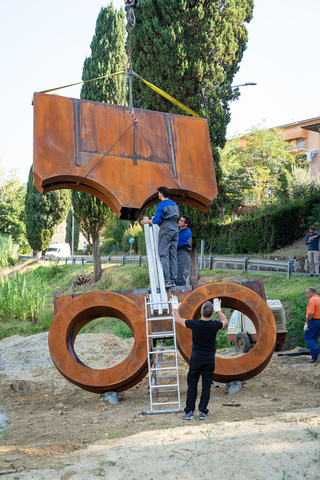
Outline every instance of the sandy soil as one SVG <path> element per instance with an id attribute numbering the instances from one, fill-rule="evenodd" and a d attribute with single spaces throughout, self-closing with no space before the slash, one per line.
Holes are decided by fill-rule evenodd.
<path id="1" fill-rule="evenodd" d="M 56 370 L 51 361 L 47 345 L 47 333 L 25 338 L 17 336 L 0 341 L 0 420 L 7 417 L 5 428 L 0 429 L 0 478 L 13 479 L 131 479 L 196 479 L 320 479 L 320 364 L 308 364 L 309 357 L 280 357 L 275 354 L 267 368 L 232 396 L 223 384 L 213 389 L 209 406 L 211 417 L 205 421 L 182 422 L 181 413 L 141 416 L 139 412 L 150 409 L 147 377 L 137 386 L 121 394 L 119 404 L 115 405 L 102 401 L 99 396 L 82 390 L 68 383 Z M 132 348 L 132 339 L 124 340 L 109 334 L 91 335 L 78 335 L 76 350 L 81 359 L 92 367 L 104 367 L 119 363 Z M 181 404 L 185 404 L 187 365 L 180 357 Z M 234 355 L 231 351 L 225 350 L 220 355 Z"/>

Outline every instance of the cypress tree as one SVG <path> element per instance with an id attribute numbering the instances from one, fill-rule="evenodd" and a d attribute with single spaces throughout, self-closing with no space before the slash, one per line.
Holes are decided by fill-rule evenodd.
<path id="1" fill-rule="evenodd" d="M 219 152 L 225 145 L 227 124 L 230 120 L 229 103 L 239 97 L 239 91 L 232 88 L 232 81 L 237 71 L 247 44 L 247 31 L 245 23 L 251 21 L 253 9 L 253 0 L 141 0 L 139 9 L 135 9 L 136 24 L 132 37 L 132 59 L 134 71 L 172 96 L 207 120 L 208 124 L 219 193 L 214 205 L 205 216 L 190 206 L 182 205 L 181 212 L 189 215 L 193 220 L 194 246 L 192 260 L 195 272 L 197 263 L 196 242 L 210 234 L 205 227 L 208 218 L 223 213 L 223 197 L 224 193 Z M 141 108 L 181 114 L 186 113 L 142 83 L 134 79 L 134 105 Z"/>
<path id="2" fill-rule="evenodd" d="M 65 242 L 69 244 L 70 245 L 70 249 L 72 252 L 72 209 L 70 209 L 67 215 L 66 224 L 66 233 Z M 78 251 L 80 233 L 80 229 L 78 224 L 75 218 L 74 219 L 74 252 Z"/>
<path id="3" fill-rule="evenodd" d="M 67 190 L 56 190 L 42 195 L 33 185 L 33 178 L 32 176 L 33 166 L 30 169 L 25 200 L 25 211 L 26 233 L 29 244 L 32 249 L 40 253 L 48 247 L 51 241 L 54 231 L 55 225 L 59 224 L 65 219 L 70 206 L 70 192 Z"/>
<path id="4" fill-rule="evenodd" d="M 112 2 L 110 5 L 100 10 L 96 23 L 95 34 L 90 45 L 91 51 L 91 56 L 86 58 L 83 67 L 82 80 L 87 80 L 118 72 L 124 69 L 126 64 L 127 58 L 125 50 L 125 13 L 122 8 L 118 11 L 114 9 Z M 98 80 L 92 82 L 84 83 L 81 92 L 82 99 L 107 103 L 119 104 L 121 96 L 121 76 L 116 76 L 108 79 Z"/>
<path id="5" fill-rule="evenodd" d="M 90 194 L 83 192 L 72 190 L 71 197 L 72 195 L 72 202 L 74 210 L 74 215 L 81 231 L 89 243 L 92 247 L 93 251 L 94 281 L 98 281 L 102 274 L 99 242 L 100 234 L 105 227 L 112 214 L 112 212 L 110 208 L 100 200 Z"/>
<path id="6" fill-rule="evenodd" d="M 123 70 L 126 64 L 127 58 L 125 51 L 125 13 L 123 9 L 115 10 L 112 4 L 100 10 L 96 24 L 95 34 L 91 43 L 91 56 L 85 59 L 83 70 L 82 79 L 87 80 Z M 100 234 L 111 216 L 111 209 L 93 195 L 72 191 L 72 201 L 75 215 L 81 231 L 93 249 L 94 281 L 98 281 L 102 273 L 99 244 Z M 108 79 L 85 83 L 82 88 L 81 93 L 82 99 L 107 103 L 119 104 L 121 97 L 121 76 L 116 76 Z"/>

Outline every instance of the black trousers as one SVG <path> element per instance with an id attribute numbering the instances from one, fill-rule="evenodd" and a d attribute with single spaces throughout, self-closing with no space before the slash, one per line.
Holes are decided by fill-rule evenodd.
<path id="1" fill-rule="evenodd" d="M 195 410 L 195 404 L 197 396 L 197 387 L 201 372 L 202 374 L 202 389 L 200 401 L 199 406 L 199 411 L 206 413 L 208 413 L 207 405 L 208 405 L 210 397 L 210 392 L 213 374 L 215 366 L 215 360 L 205 360 L 191 357 L 190 362 L 188 375 L 187 380 L 188 384 L 187 395 L 187 399 L 186 403 L 185 412 L 188 413 Z"/>

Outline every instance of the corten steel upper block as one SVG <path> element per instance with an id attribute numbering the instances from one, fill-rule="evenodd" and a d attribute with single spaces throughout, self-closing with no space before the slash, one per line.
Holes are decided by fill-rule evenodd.
<path id="1" fill-rule="evenodd" d="M 128 108 L 114 105 L 75 99 L 59 96 L 34 93 L 34 156 L 33 169 L 34 185 L 41 193 L 64 188 L 84 191 L 97 197 L 106 203 L 121 219 L 136 219 L 141 211 L 151 204 L 158 202 L 157 187 L 168 186 L 172 200 L 192 205 L 205 213 L 212 203 L 217 193 L 217 188 L 207 120 L 187 116 L 170 114 L 139 109 L 134 109 L 138 122 L 138 129 L 133 126 L 125 133 L 132 124 L 132 118 Z M 84 180 L 83 178 L 111 147 L 110 151 Z"/>

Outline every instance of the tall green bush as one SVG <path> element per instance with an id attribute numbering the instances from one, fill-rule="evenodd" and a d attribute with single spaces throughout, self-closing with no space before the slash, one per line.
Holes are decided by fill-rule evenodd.
<path id="1" fill-rule="evenodd" d="M 14 265 L 16 258 L 17 260 L 19 246 L 13 243 L 12 237 L 8 235 L 0 235 L 0 265 L 2 268 L 7 266 L 10 265 Z"/>
<path id="2" fill-rule="evenodd" d="M 2 278 L 0 285 L 0 314 L 7 320 L 30 320 L 34 322 L 39 321 L 44 309 L 46 294 L 46 283 L 36 271 L 32 271 L 20 275 L 16 272 L 15 276 Z"/>

